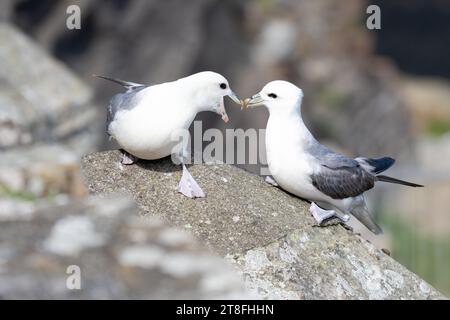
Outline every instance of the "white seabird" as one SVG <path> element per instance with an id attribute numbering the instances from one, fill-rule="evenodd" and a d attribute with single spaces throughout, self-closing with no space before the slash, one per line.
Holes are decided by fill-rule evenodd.
<path id="1" fill-rule="evenodd" d="M 270 113 L 266 130 L 266 143 L 268 167 L 271 174 L 279 186 L 292 194 L 311 201 L 310 211 L 316 220 L 320 224 L 325 220 L 335 216 L 346 222 L 350 219 L 349 213 L 353 215 L 375 234 L 379 234 L 383 231 L 374 221 L 366 205 L 363 193 L 374 187 L 375 182 L 380 181 L 405 185 L 413 187 L 423 186 L 379 174 L 392 166 L 395 160 L 389 157 L 374 159 L 362 157 L 354 159 L 335 152 L 319 143 L 313 136 L 303 122 L 301 114 L 301 106 L 303 95 L 302 90 L 289 82 L 277 80 L 269 83 L 259 93 L 244 101 L 244 106 L 252 107 L 265 104 Z"/>
<path id="2" fill-rule="evenodd" d="M 148 86 L 140 84 L 102 76 L 94 76 L 118 83 L 128 90 L 124 93 L 117 94 L 111 99 L 107 115 L 107 133 L 114 138 L 124 151 L 121 161 L 122 164 L 133 164 L 139 159 L 151 160 L 158 159 L 174 154 L 182 164 L 183 173 L 177 190 L 190 198 L 201 197 L 206 195 L 188 171 L 185 164 L 187 154 L 186 145 L 182 146 L 177 135 L 184 130 L 188 130 L 197 113 L 203 111 L 210 111 L 220 114 L 225 122 L 229 122 L 223 100 L 224 96 L 228 96 L 235 102 L 239 104 L 242 102 L 230 88 L 228 82 L 222 75 L 214 72 L 202 72 L 171 82 Z"/>

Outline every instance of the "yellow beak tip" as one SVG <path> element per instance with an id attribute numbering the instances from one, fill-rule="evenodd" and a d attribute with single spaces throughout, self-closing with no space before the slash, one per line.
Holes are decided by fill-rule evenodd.
<path id="1" fill-rule="evenodd" d="M 245 99 L 241 101 L 242 108 L 248 108 L 248 103 L 249 105 L 250 99 L 248 98 Z"/>

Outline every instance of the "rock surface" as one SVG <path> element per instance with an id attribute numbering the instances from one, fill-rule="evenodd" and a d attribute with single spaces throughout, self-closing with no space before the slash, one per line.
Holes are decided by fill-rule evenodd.
<path id="1" fill-rule="evenodd" d="M 24 146 L 5 151 L 0 158 L 0 200 L 5 193 L 17 193 L 26 194 L 34 198 L 54 196 L 60 194 L 69 194 L 76 197 L 82 196 L 86 194 L 85 188 L 80 178 L 79 157 L 68 147 L 61 144 L 36 144 L 29 146 Z"/>
<path id="2" fill-rule="evenodd" d="M 82 201 L 63 201 L 59 205 L 42 203 L 38 206 L 23 202 L 12 205 L 13 211 L 0 206 L 0 298 L 5 299 L 217 299 L 235 299 L 251 297 L 243 288 L 242 281 L 232 268 L 221 259 L 206 251 L 194 241 L 190 235 L 167 225 L 153 217 L 142 219 L 137 215 L 135 206 L 128 198 L 117 198 L 111 199 L 99 199 L 93 198 Z M 75 278 L 78 273 L 80 282 Z"/>
<path id="3" fill-rule="evenodd" d="M 30 194 L 37 198 L 64 193 L 80 196 L 84 190 L 79 178 L 79 157 L 83 154 L 96 150 L 102 138 L 102 121 L 99 112 L 92 102 L 93 95 L 91 90 L 65 66 L 50 56 L 30 39 L 11 25 L 0 22 L 0 199 L 6 193 L 16 192 Z"/>
<path id="4" fill-rule="evenodd" d="M 109 151 L 85 156 L 82 160 L 82 169 L 86 185 L 91 193 L 102 195 L 122 193 L 132 196 L 137 203 L 140 213 L 145 216 L 158 216 L 172 225 L 187 229 L 203 243 L 235 265 L 244 278 L 247 288 L 261 298 L 278 299 L 433 299 L 444 297 L 427 283 L 356 234 L 339 225 L 324 228 L 314 227 L 314 222 L 307 210 L 307 203 L 267 184 L 259 177 L 232 166 L 220 164 L 191 166 L 190 171 L 208 195 L 206 199 L 191 200 L 175 191 L 182 171 L 167 158 L 159 161 L 140 161 L 137 165 L 121 167 L 118 163 L 120 151 Z"/>
<path id="5" fill-rule="evenodd" d="M 99 114 L 92 101 L 92 92 L 87 86 L 62 64 L 50 56 L 30 39 L 12 26 L 0 22 L 0 149 L 41 142 L 60 142 L 70 145 L 73 150 L 79 154 L 94 150 L 101 138 L 99 120 Z"/>

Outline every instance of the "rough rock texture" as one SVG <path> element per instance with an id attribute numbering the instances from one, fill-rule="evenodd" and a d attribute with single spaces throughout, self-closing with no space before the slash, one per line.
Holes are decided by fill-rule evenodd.
<path id="1" fill-rule="evenodd" d="M 62 142 L 70 145 L 73 150 L 81 154 L 91 150 L 98 144 L 100 137 L 98 113 L 92 102 L 92 91 L 62 64 L 51 57 L 28 38 L 13 27 L 4 23 L 0 23 L 0 149 L 39 142 Z"/>
<path id="2" fill-rule="evenodd" d="M 18 193 L 27 194 L 35 198 L 54 196 L 60 194 L 69 194 L 73 196 L 79 197 L 86 194 L 85 188 L 80 178 L 79 158 L 71 149 L 66 146 L 59 144 L 48 145 L 44 144 L 36 144 L 31 146 L 25 146 L 13 149 L 3 153 L 0 158 L 0 202 L 2 197 L 3 193 Z"/>
<path id="3" fill-rule="evenodd" d="M 59 198 L 56 204 L 42 203 L 37 207 L 30 203 L 16 201 L 8 208 L 0 205 L 0 298 L 5 299 L 181 299 L 247 298 L 251 296 L 244 291 L 242 281 L 227 263 L 200 247 L 187 233 L 165 225 L 160 220 L 153 217 L 142 219 L 137 215 L 135 206 L 129 199 L 117 198 L 111 199 L 92 199 L 74 202 Z M 81 290 L 74 289 L 74 267 L 79 268 Z"/>
<path id="4" fill-rule="evenodd" d="M 314 222 L 307 210 L 308 204 L 265 183 L 258 177 L 235 167 L 227 165 L 215 165 L 191 166 L 190 171 L 207 193 L 207 199 L 190 200 L 175 191 L 181 172 L 168 158 L 158 161 L 141 161 L 137 165 L 121 167 L 118 163 L 120 151 L 109 151 L 86 156 L 81 160 L 84 178 L 90 192 L 97 194 L 124 193 L 132 196 L 137 203 L 141 214 L 161 217 L 170 224 L 190 230 L 198 239 L 233 263 L 242 274 L 247 287 L 260 297 L 265 298 L 298 299 L 425 299 L 444 298 L 441 294 L 417 276 L 361 238 L 340 225 L 325 228 L 313 227 Z"/>
<path id="5" fill-rule="evenodd" d="M 27 193 L 39 198 L 62 193 L 66 193 L 78 196 L 84 192 L 79 177 L 79 157 L 83 154 L 96 150 L 102 138 L 102 120 L 92 101 L 92 91 L 62 64 L 51 57 L 26 36 L 12 26 L 0 22 L 0 199 L 7 193 Z"/>
<path id="6" fill-rule="evenodd" d="M 302 213 L 306 211 L 307 204 L 287 195 L 268 185 L 262 184 L 260 179 L 233 166 L 217 165 L 207 166 L 207 171 L 199 166 L 190 167 L 190 172 L 207 194 L 207 198 L 194 201 L 177 193 L 177 185 L 181 175 L 180 167 L 173 164 L 169 157 L 163 161 L 139 163 L 135 166 L 120 167 L 118 162 L 120 151 L 89 154 L 82 159 L 82 168 L 87 187 L 93 193 L 107 194 L 120 192 L 132 196 L 138 203 L 142 214 L 159 216 L 172 224 L 189 229 L 208 246 L 224 255 L 248 250 L 262 244 L 266 244 L 285 235 L 286 231 L 295 230 L 304 220 Z M 307 219 L 312 224 L 314 219 Z"/>

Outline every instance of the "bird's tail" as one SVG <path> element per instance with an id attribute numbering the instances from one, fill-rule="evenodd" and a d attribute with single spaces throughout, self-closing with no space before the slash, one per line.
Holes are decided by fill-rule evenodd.
<path id="1" fill-rule="evenodd" d="M 412 187 L 424 187 L 423 185 L 417 184 L 410 182 L 398 179 L 383 175 L 377 175 L 376 177 L 378 181 L 380 181 L 390 183 L 399 184 Z"/>
<path id="2" fill-rule="evenodd" d="M 364 202 L 363 204 L 353 207 L 350 213 L 354 216 L 365 226 L 372 232 L 377 235 L 383 233 L 382 229 L 381 228 L 374 220 L 367 207 Z"/>
<path id="3" fill-rule="evenodd" d="M 111 81 L 120 85 L 128 89 L 144 86 L 145 85 L 137 83 L 121 80 L 122 79 L 110 78 L 110 77 L 93 74 L 92 76 L 110 81 Z"/>
<path id="4" fill-rule="evenodd" d="M 388 169 L 395 163 L 395 159 L 394 159 L 390 157 L 374 158 L 359 157 L 355 159 L 363 168 L 369 172 L 373 173 L 378 174 Z"/>

